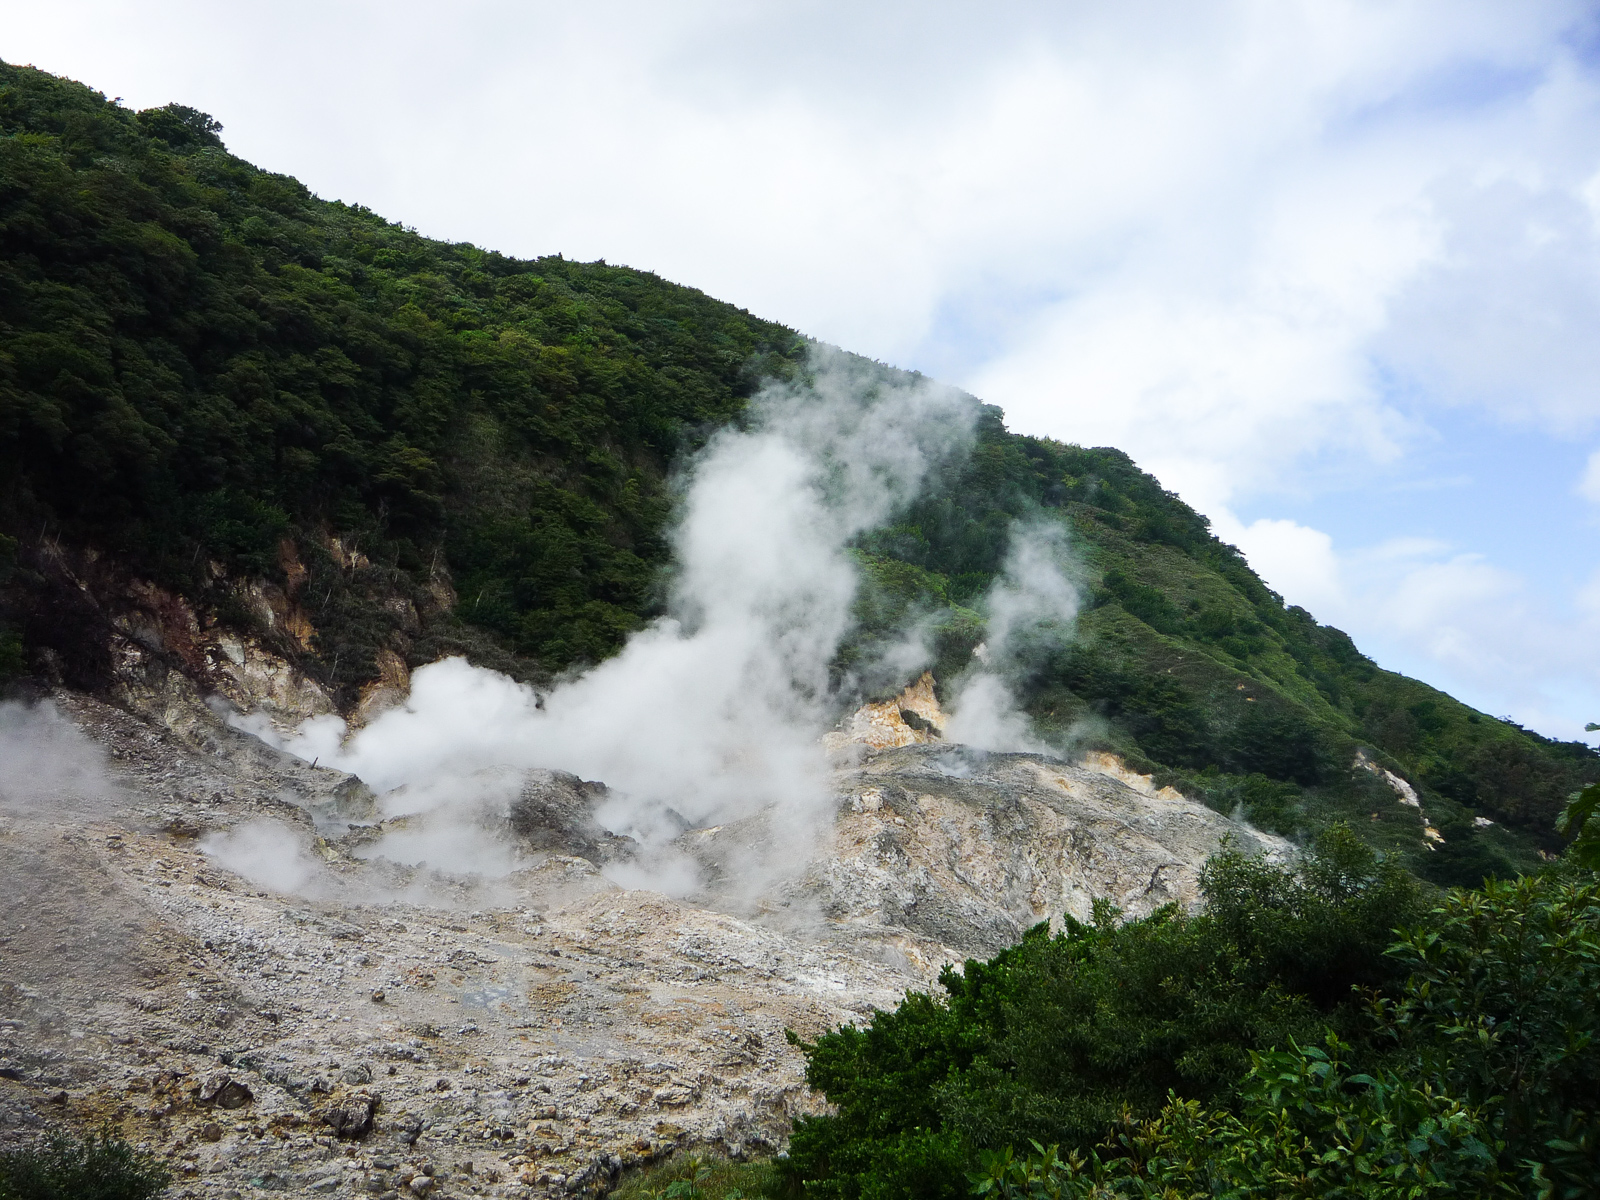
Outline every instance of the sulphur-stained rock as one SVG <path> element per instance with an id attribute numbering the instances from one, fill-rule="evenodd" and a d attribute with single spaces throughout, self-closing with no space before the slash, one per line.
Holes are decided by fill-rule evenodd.
<path id="1" fill-rule="evenodd" d="M 837 751 L 853 744 L 877 750 L 941 741 L 947 720 L 935 693 L 935 682 L 931 673 L 926 672 L 916 681 L 907 687 L 897 696 L 886 701 L 865 704 L 842 722 L 840 728 L 823 736 L 824 747 Z"/>

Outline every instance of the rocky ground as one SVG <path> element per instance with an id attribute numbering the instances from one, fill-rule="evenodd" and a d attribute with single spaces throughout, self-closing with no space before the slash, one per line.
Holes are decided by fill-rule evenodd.
<path id="1" fill-rule="evenodd" d="M 835 826 L 779 884 L 752 890 L 737 865 L 773 831 L 760 819 L 684 834 L 681 848 L 701 865 L 703 885 L 683 899 L 617 886 L 605 869 L 624 848 L 592 824 L 578 781 L 532 776 L 503 826 L 523 854 L 521 869 L 496 880 L 451 876 L 359 858 L 377 818 L 362 782 L 282 755 L 196 703 L 115 705 L 63 692 L 49 709 L 0 715 L 0 875 L 8 891 L 0 922 L 0 1140 L 17 1141 L 50 1124 L 112 1125 L 175 1165 L 175 1197 L 246 1197 L 274 1192 L 391 1197 L 600 1193 L 625 1169 L 691 1144 L 738 1156 L 780 1149 L 795 1114 L 820 1111 L 785 1029 L 808 1038 L 931 985 L 944 962 L 1000 949 L 1030 925 L 1107 897 L 1131 913 L 1195 900 L 1198 868 L 1230 833 L 1244 849 L 1287 850 L 1104 759 L 1075 766 L 1027 755 L 981 755 L 938 741 L 937 715 L 912 692 L 835 739 Z M 282 859 L 268 872 L 233 873 L 217 839 L 271 826 L 279 840 L 251 844 Z"/>

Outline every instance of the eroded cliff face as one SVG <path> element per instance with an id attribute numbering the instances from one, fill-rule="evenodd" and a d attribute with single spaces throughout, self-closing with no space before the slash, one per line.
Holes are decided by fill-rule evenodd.
<path id="1" fill-rule="evenodd" d="M 510 868 L 499 875 L 442 872 L 373 856 L 382 838 L 423 818 L 380 817 L 377 801 L 360 781 L 272 750 L 176 684 L 121 706 L 62 691 L 54 725 L 10 708 L 11 745 L 82 769 L 27 781 L 20 758 L 0 781 L 0 867 L 10 898 L 0 922 L 0 1126 L 13 1138 L 48 1120 L 111 1121 L 175 1163 L 179 1195 L 331 1194 L 520 1196 L 603 1191 L 624 1168 L 694 1143 L 739 1155 L 780 1149 L 795 1114 L 819 1110 L 785 1028 L 807 1038 L 895 1003 L 906 988 L 930 988 L 944 963 L 1000 950 L 1031 925 L 1109 898 L 1131 915 L 1196 900 L 1198 869 L 1226 837 L 1275 855 L 1289 850 L 1104 759 L 1076 765 L 1030 755 L 986 755 L 944 743 L 930 680 L 880 712 L 860 714 L 833 741 L 834 822 L 805 843 L 776 849 L 799 859 L 754 880 L 744 867 L 772 857 L 781 813 L 682 834 L 676 848 L 698 865 L 698 881 L 679 898 L 623 886 L 639 847 L 603 827 L 604 786 L 551 771 L 521 773 L 485 800 L 483 827 L 503 844 Z"/>

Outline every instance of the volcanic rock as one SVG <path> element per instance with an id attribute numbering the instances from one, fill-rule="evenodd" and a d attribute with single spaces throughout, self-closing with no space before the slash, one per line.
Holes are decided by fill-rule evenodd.
<path id="1" fill-rule="evenodd" d="M 893 1006 L 908 988 L 931 989 L 943 964 L 1007 946 L 1029 926 L 1108 898 L 1131 914 L 1196 901 L 1198 870 L 1225 836 L 1275 855 L 1288 849 L 1107 760 L 1070 763 L 1035 755 L 981 755 L 932 735 L 940 714 L 913 694 L 862 726 L 901 743 L 880 748 L 843 738 L 833 776 L 832 824 L 796 841 L 772 812 L 682 835 L 678 851 L 702 870 L 699 890 L 681 898 L 619 886 L 605 875 L 636 852 L 595 818 L 605 788 L 555 771 L 515 778 L 495 824 L 519 867 L 498 880 L 401 865 L 370 854 L 394 820 L 350 830 L 365 802 L 349 776 L 297 760 L 228 725 L 229 714 L 171 696 L 176 725 L 66 691 L 53 701 L 93 767 L 50 791 L 0 795 L 0 877 L 29 902 L 0 908 L 0 1143 L 11 1144 L 65 1119 L 91 1129 L 107 1122 L 170 1162 L 179 1176 L 172 1200 L 266 1189 L 389 1194 L 402 1176 L 455 1195 L 448 1168 L 472 1160 L 480 1195 L 523 1198 L 602 1192 L 625 1170 L 690 1146 L 752 1156 L 781 1150 L 795 1116 L 824 1110 L 785 1031 L 806 1039 Z M 752 888 L 745 863 L 778 864 Z"/>

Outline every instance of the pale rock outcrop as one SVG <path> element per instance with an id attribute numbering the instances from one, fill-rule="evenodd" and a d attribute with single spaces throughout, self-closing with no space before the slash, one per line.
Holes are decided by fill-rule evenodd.
<path id="1" fill-rule="evenodd" d="M 1229 837 L 1240 850 L 1286 856 L 1288 845 L 1245 828 L 1105 758 L 1078 765 L 1035 755 L 985 754 L 947 743 L 930 676 L 850 722 L 834 759 L 832 823 L 791 842 L 771 813 L 681 835 L 675 848 L 700 870 L 698 889 L 680 898 L 618 886 L 639 849 L 598 820 L 606 787 L 553 770 L 482 780 L 481 828 L 502 842 L 515 870 L 495 878 L 402 866 L 373 852 L 395 830 L 429 834 L 428 813 L 379 821 L 378 802 L 357 778 L 304 763 L 235 728 L 177 671 L 145 682 L 132 670 L 128 709 L 63 692 L 56 703 L 103 752 L 106 776 L 86 794 L 0 805 L 0 875 L 25 902 L 0 909 L 0 1142 L 64 1117 L 92 1126 L 109 1121 L 174 1164 L 174 1200 L 276 1189 L 291 1194 L 555 1197 L 604 1191 L 624 1168 L 693 1144 L 741 1155 L 780 1149 L 796 1114 L 821 1111 L 786 1029 L 807 1038 L 894 1005 L 907 988 L 930 989 L 944 963 L 994 953 L 1039 921 L 1087 915 L 1098 896 L 1133 914 L 1197 902 L 1199 868 Z M 271 671 L 240 674 L 252 705 L 299 704 Z"/>
<path id="2" fill-rule="evenodd" d="M 935 692 L 935 682 L 931 673 L 925 672 L 920 678 L 890 700 L 862 705 L 836 730 L 824 735 L 823 744 L 830 751 L 837 751 L 853 744 L 877 750 L 936 742 L 942 739 L 946 721 Z"/>

